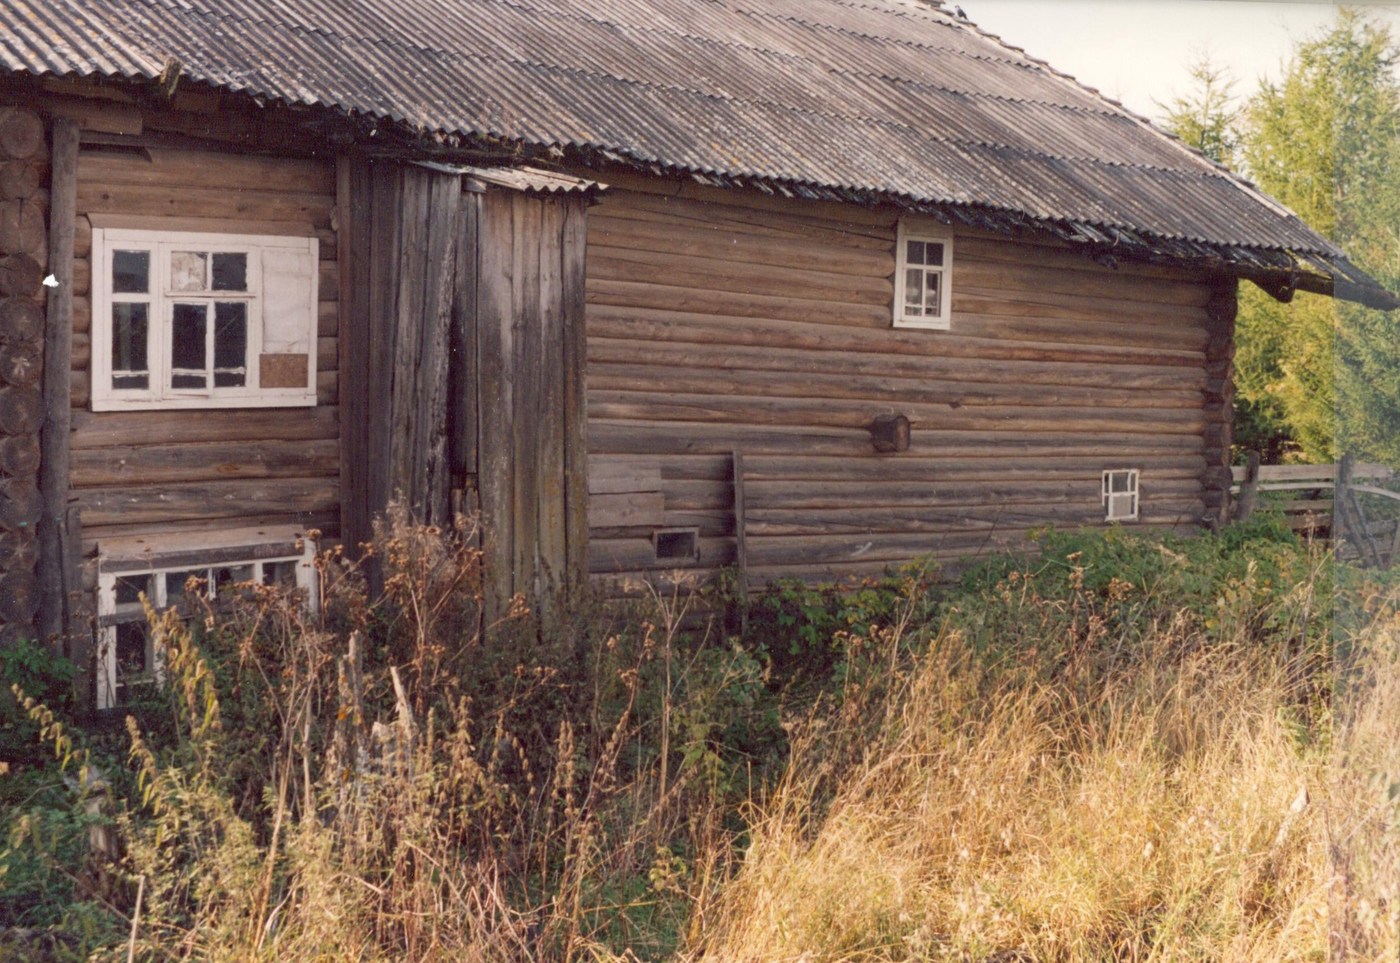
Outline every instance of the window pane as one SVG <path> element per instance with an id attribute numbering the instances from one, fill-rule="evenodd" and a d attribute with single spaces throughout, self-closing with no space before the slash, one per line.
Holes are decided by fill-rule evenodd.
<path id="1" fill-rule="evenodd" d="M 926 259 L 925 263 L 932 266 L 942 266 L 944 262 L 944 244 L 930 242 L 926 244 Z"/>
<path id="2" fill-rule="evenodd" d="M 113 252 L 113 268 L 112 289 L 113 293 L 149 293 L 149 276 L 150 254 L 145 251 L 124 251 L 118 250 Z"/>
<path id="3" fill-rule="evenodd" d="M 123 605 L 138 604 L 140 593 L 147 593 L 149 598 L 149 577 L 144 575 L 135 575 L 131 576 L 119 577 L 115 579 L 115 600 L 117 605 Z"/>
<path id="4" fill-rule="evenodd" d="M 243 253 L 213 253 L 212 258 L 212 288 L 216 291 L 247 291 L 247 255 Z"/>
<path id="5" fill-rule="evenodd" d="M 171 290 L 178 292 L 195 292 L 207 290 L 207 261 L 208 255 L 202 252 L 172 252 L 171 257 Z"/>
<path id="6" fill-rule="evenodd" d="M 165 573 L 166 605 L 178 605 L 184 600 L 187 585 L 191 578 L 198 579 L 202 584 L 207 578 L 208 572 L 203 569 Z"/>
<path id="7" fill-rule="evenodd" d="M 126 680 L 146 674 L 148 670 L 147 657 L 147 628 L 145 622 L 132 622 L 115 626 L 117 674 L 119 679 Z"/>
<path id="8" fill-rule="evenodd" d="M 1111 477 L 1111 491 L 1118 493 L 1128 492 L 1130 489 L 1130 477 L 1128 473 L 1124 472 L 1114 473 Z"/>
<path id="9" fill-rule="evenodd" d="M 926 313 L 931 316 L 941 316 L 941 275 L 933 273 L 925 274 Z"/>
<path id="10" fill-rule="evenodd" d="M 171 343 L 172 388 L 207 388 L 206 367 L 206 342 L 207 306 L 203 304 L 177 304 L 173 308 Z"/>
<path id="11" fill-rule="evenodd" d="M 112 334 L 112 388 L 117 389 L 145 389 L 149 387 L 147 355 L 147 342 L 149 323 L 149 305 L 144 303 L 117 303 L 112 306 L 113 315 Z"/>
<path id="12" fill-rule="evenodd" d="M 909 265 L 919 265 L 923 264 L 925 255 L 924 250 L 925 246 L 923 242 L 917 241 L 908 241 L 906 244 L 906 260 Z"/>
<path id="13" fill-rule="evenodd" d="M 250 582 L 254 580 L 254 572 L 252 563 L 243 565 L 223 566 L 214 570 L 214 581 L 216 592 L 220 592 L 238 583 Z"/>
<path id="14" fill-rule="evenodd" d="M 264 584 L 276 586 L 283 589 L 295 589 L 297 584 L 296 571 L 297 561 L 277 561 L 264 563 Z"/>
<path id="15" fill-rule="evenodd" d="M 905 288 L 905 313 L 911 315 L 922 315 L 924 271 L 914 268 L 906 269 Z"/>
<path id="16" fill-rule="evenodd" d="M 214 347 L 215 387 L 240 387 L 246 384 L 247 326 L 247 302 L 215 302 L 215 340 Z"/>

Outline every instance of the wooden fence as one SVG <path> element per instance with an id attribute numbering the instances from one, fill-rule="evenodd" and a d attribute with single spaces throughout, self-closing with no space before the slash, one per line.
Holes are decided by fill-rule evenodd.
<path id="1" fill-rule="evenodd" d="M 1400 492 L 1384 486 L 1397 481 L 1397 471 L 1379 464 L 1356 463 L 1348 455 L 1337 464 L 1260 466 L 1258 456 L 1251 453 L 1247 464 L 1233 468 L 1235 519 L 1246 520 L 1259 504 L 1260 493 L 1274 493 L 1274 504 L 1281 506 L 1293 528 L 1308 537 L 1331 541 L 1338 556 L 1381 568 L 1389 568 L 1400 559 Z"/>

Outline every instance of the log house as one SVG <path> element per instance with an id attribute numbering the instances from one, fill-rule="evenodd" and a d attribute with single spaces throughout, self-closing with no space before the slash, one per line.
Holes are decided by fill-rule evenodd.
<path id="1" fill-rule="evenodd" d="M 53 639 L 93 673 L 86 685 L 104 707 L 156 671 L 137 599 L 174 603 L 189 576 L 310 583 L 308 532 L 354 549 L 396 493 L 429 523 L 479 511 L 489 562 L 488 604 L 499 610 L 522 593 L 546 614 L 587 578 L 612 588 L 735 566 L 750 587 L 778 577 L 833 580 L 928 555 L 944 563 L 1022 543 L 1033 527 L 1118 524 L 1172 531 L 1220 524 L 1229 506 L 1232 331 L 1238 283 L 1254 282 L 1284 300 L 1300 289 L 1392 308 L 1398 302 L 1286 210 L 1123 109 L 945 11 L 939 2 L 808 0 L 544 3 L 538 17 L 486 0 L 440 10 L 425 0 L 402 3 L 392 24 L 365 0 L 326 7 L 290 0 L 249 19 L 221 0 L 195 8 L 155 5 L 138 21 L 119 2 L 0 2 L 6 24 L 64 23 L 58 34 L 17 28 L 0 58 L 0 645 L 30 634 Z M 704 67 L 678 84 L 673 64 Z"/>

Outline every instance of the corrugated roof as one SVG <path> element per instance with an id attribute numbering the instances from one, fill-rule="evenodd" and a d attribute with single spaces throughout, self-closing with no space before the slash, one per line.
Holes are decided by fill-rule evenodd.
<path id="1" fill-rule="evenodd" d="M 1378 300 L 1384 295 L 1333 246 L 1280 206 L 1123 108 L 925 0 L 81 0 L 0 0 L 0 66 L 34 74 L 154 78 L 175 58 L 186 78 L 266 98 L 392 121 L 437 140 L 488 138 L 713 177 L 720 183 L 754 183 L 807 196 L 882 197 L 968 219 L 978 212 L 1029 225 L 1053 225 L 1062 236 L 1137 247 L 1165 257 L 1193 252 L 1272 274 L 1320 271 Z"/>

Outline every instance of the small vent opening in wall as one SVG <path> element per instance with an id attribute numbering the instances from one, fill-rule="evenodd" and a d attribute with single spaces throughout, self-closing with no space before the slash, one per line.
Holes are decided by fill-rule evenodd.
<path id="1" fill-rule="evenodd" d="M 656 561 L 683 561 L 692 562 L 699 559 L 698 528 L 684 528 L 682 529 L 661 529 L 653 531 L 653 540 Z"/>

